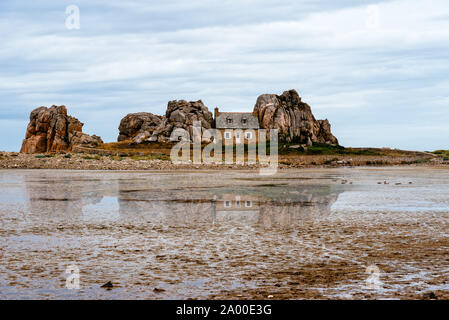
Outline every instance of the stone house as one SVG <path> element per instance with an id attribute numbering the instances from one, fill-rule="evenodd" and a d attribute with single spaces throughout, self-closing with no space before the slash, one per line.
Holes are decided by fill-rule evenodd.
<path id="1" fill-rule="evenodd" d="M 220 132 L 225 145 L 242 143 L 246 144 L 258 142 L 257 141 L 259 126 L 259 122 L 256 116 L 250 112 L 220 112 L 217 106 L 214 111 L 215 128 Z"/>

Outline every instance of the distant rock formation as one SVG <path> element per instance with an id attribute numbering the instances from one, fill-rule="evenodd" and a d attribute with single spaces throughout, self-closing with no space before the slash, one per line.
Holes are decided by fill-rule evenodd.
<path id="1" fill-rule="evenodd" d="M 67 115 L 67 110 L 65 106 L 53 106 L 49 108 L 45 107 L 39 107 L 32 111 L 30 115 L 30 121 L 27 127 L 26 135 L 21 148 L 21 152 L 26 153 L 58 152 L 61 151 L 70 151 L 73 145 L 82 145 L 88 147 L 94 147 L 103 142 L 100 137 L 94 135 L 90 136 L 82 132 L 83 123 L 71 116 Z"/>
<path id="2" fill-rule="evenodd" d="M 130 140 L 135 138 L 139 141 L 144 139 L 150 137 L 155 129 L 162 123 L 164 117 L 156 115 L 146 112 L 141 112 L 137 113 L 132 113 L 125 116 L 121 121 L 119 127 L 119 135 L 117 140 L 120 141 Z"/>
<path id="3" fill-rule="evenodd" d="M 295 90 L 289 90 L 279 96 L 274 94 L 264 94 L 259 96 L 254 107 L 253 113 L 259 120 L 260 127 L 266 129 L 279 129 L 279 141 L 296 142 L 307 145 L 311 145 L 316 142 L 338 145 L 338 139 L 332 135 L 330 128 L 330 124 L 328 120 L 316 120 L 312 113 L 310 106 L 302 101 L 298 94 Z"/>
<path id="4" fill-rule="evenodd" d="M 213 117 L 211 113 L 201 100 L 197 101 L 174 100 L 168 103 L 165 116 L 159 116 L 148 113 L 143 113 L 129 114 L 121 120 L 119 130 L 121 130 L 117 141 L 131 140 L 136 143 L 159 141 L 157 142 L 166 142 L 170 141 L 171 134 L 175 129 L 180 128 L 185 129 L 192 137 L 192 129 L 194 121 L 200 121 L 203 129 L 211 129 L 213 122 Z"/>

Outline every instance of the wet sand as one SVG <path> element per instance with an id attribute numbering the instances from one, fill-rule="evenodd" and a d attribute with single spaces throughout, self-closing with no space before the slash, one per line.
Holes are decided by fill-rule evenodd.
<path id="1" fill-rule="evenodd" d="M 426 299 L 432 291 L 439 299 L 449 299 L 449 170 L 434 168 L 351 168 L 284 170 L 273 176 L 259 176 L 255 171 L 149 171 L 141 172 L 42 170 L 0 170 L 0 299 L 32 298 L 37 299 L 260 299 Z M 66 289 L 66 269 L 68 265 L 76 265 L 80 271 L 80 289 Z M 114 286 L 110 291 L 100 287 L 110 280 Z"/>

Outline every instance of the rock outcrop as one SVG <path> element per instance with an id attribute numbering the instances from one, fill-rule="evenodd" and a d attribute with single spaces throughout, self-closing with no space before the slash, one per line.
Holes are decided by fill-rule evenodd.
<path id="1" fill-rule="evenodd" d="M 165 118 L 158 129 L 153 134 L 151 138 L 153 141 L 157 138 L 159 142 L 169 141 L 171 134 L 175 129 L 180 128 L 184 129 L 189 132 L 191 138 L 193 136 L 193 125 L 195 121 L 200 121 L 202 130 L 208 129 L 212 128 L 213 122 L 213 117 L 211 113 L 201 100 L 188 102 L 184 100 L 174 100 L 168 102 Z"/>
<path id="2" fill-rule="evenodd" d="M 147 138 L 151 136 L 155 129 L 160 125 L 164 118 L 164 117 L 155 115 L 151 113 L 145 112 L 141 112 L 137 113 L 132 113 L 125 116 L 121 121 L 119 127 L 119 135 L 117 140 L 120 141 L 131 140 L 137 137 L 137 140 L 143 140 L 142 136 Z"/>
<path id="3" fill-rule="evenodd" d="M 82 132 L 83 123 L 71 116 L 67 115 L 67 110 L 65 106 L 53 106 L 49 108 L 41 107 L 33 110 L 30 115 L 30 121 L 27 127 L 26 135 L 21 148 L 21 152 L 26 153 L 58 152 L 63 151 L 70 151 L 73 145 L 82 145 L 88 147 L 94 147 L 103 142 L 100 137 L 94 135 L 90 136 Z"/>
<path id="4" fill-rule="evenodd" d="M 329 120 L 316 120 L 309 105 L 303 102 L 295 90 L 289 90 L 279 96 L 274 94 L 264 94 L 258 97 L 253 113 L 258 120 L 260 128 L 267 129 L 279 129 L 279 141 L 294 142 L 304 145 L 311 145 L 316 142 L 338 145 L 338 140 L 332 135 Z M 213 128 L 214 122 L 212 114 L 201 100 L 195 101 L 176 100 L 168 102 L 165 116 L 160 116 L 145 112 L 129 114 L 120 121 L 118 141 L 130 140 L 135 143 L 152 142 L 169 142 L 172 132 L 178 128 L 186 129 L 192 138 L 193 125 L 195 121 L 201 122 L 202 131 Z"/>
<path id="5" fill-rule="evenodd" d="M 330 125 L 328 120 L 316 120 L 312 113 L 310 106 L 302 101 L 298 94 L 295 90 L 289 90 L 279 96 L 274 94 L 264 94 L 259 96 L 256 102 L 253 113 L 258 119 L 261 128 L 268 129 L 279 129 L 279 141 L 296 142 L 310 146 L 315 142 L 325 143 L 337 145 L 338 141 L 332 134 L 330 130 Z"/>
<path id="6" fill-rule="evenodd" d="M 159 116 L 148 113 L 142 113 L 130 114 L 123 118 L 119 127 L 120 133 L 117 141 L 130 140 L 136 143 L 149 142 L 169 142 L 173 130 L 180 128 L 184 129 L 189 132 L 191 138 L 193 133 L 192 130 L 194 121 L 199 121 L 203 130 L 212 128 L 213 122 L 213 117 L 211 113 L 201 100 L 195 101 L 175 100 L 168 103 L 165 116 Z"/>
<path id="7" fill-rule="evenodd" d="M 331 132 L 331 126 L 328 120 L 326 119 L 324 120 L 316 120 L 315 124 L 314 125 L 314 136 L 316 137 L 316 141 L 312 141 L 314 142 L 325 143 L 333 145 L 338 145 L 338 140 Z"/>

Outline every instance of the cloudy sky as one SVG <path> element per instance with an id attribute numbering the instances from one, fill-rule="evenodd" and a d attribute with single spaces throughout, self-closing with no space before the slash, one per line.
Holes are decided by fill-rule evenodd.
<path id="1" fill-rule="evenodd" d="M 349 0 L 274 0 L 188 0 L 182 1 L 34 0 L 1 0 L 0 8 L 0 150 L 19 151 L 30 111 L 38 106 L 67 105 L 69 113 L 85 123 L 84 132 L 101 135 L 105 141 L 116 141 L 120 119 L 128 113 L 142 111 L 164 114 L 168 100 L 178 99 L 202 100 L 211 111 L 215 105 L 226 111 L 252 111 L 257 96 L 264 93 L 279 93 L 294 88 L 311 107 L 317 118 L 330 120 L 334 132 L 343 146 L 366 146 L 424 150 L 449 149 L 449 0 L 395 0 L 391 1 Z M 75 4 L 80 12 L 80 29 L 74 29 L 73 15 L 67 14 L 66 7 Z"/>

